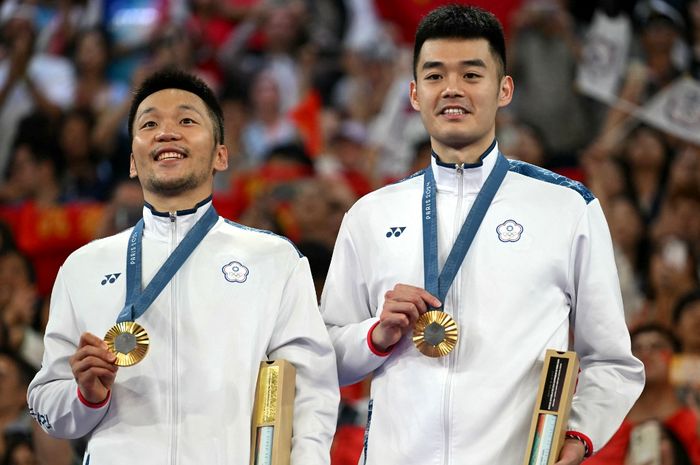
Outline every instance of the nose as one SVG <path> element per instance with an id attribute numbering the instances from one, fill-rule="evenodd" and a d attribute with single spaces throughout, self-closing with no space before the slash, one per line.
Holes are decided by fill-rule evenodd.
<path id="1" fill-rule="evenodd" d="M 458 76 L 452 75 L 448 75 L 445 79 L 445 87 L 443 90 L 441 95 L 443 98 L 460 97 L 464 96 L 461 84 L 461 80 Z"/>
<path id="2" fill-rule="evenodd" d="M 156 134 L 156 140 L 160 142 L 165 142 L 169 141 L 178 140 L 182 137 L 181 133 L 174 127 L 167 124 L 162 124 L 160 130 Z"/>

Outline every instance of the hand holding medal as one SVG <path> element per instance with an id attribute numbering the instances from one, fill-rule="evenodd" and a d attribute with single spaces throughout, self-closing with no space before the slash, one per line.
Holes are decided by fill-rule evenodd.
<path id="1" fill-rule="evenodd" d="M 395 344 L 406 334 L 413 331 L 415 335 L 415 329 L 417 322 L 433 308 L 441 306 L 441 302 L 425 290 L 416 286 L 397 284 L 394 288 L 386 293 L 379 324 L 373 330 L 371 336 L 373 345 L 379 350 L 384 351 Z"/>

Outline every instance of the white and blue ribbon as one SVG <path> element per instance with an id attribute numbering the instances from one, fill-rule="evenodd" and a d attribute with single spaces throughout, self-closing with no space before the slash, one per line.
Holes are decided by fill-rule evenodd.
<path id="1" fill-rule="evenodd" d="M 126 279 L 127 288 L 125 306 L 118 315 L 117 323 L 135 320 L 146 312 L 149 307 L 217 221 L 219 216 L 212 205 L 207 211 L 195 224 L 168 258 L 145 289 L 141 292 L 142 266 L 142 240 L 144 225 L 143 219 L 139 220 L 132 232 L 129 240 L 127 254 Z"/>
<path id="2" fill-rule="evenodd" d="M 494 168 L 486 180 L 464 222 L 441 272 L 438 273 L 437 215 L 436 185 L 431 166 L 427 168 L 424 175 L 423 202 L 423 241 L 424 263 L 424 285 L 426 290 L 444 304 L 447 293 L 466 255 L 494 197 L 509 169 L 509 163 L 499 151 Z"/>

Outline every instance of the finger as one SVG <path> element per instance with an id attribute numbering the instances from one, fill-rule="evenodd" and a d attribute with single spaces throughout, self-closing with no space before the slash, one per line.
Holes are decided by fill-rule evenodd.
<path id="1" fill-rule="evenodd" d="M 113 364 L 108 362 L 103 359 L 96 357 L 91 356 L 77 362 L 72 366 L 72 370 L 75 376 L 77 377 L 81 375 L 81 373 L 86 372 L 93 368 L 100 368 L 109 370 L 116 373 L 117 367 Z"/>
<path id="2" fill-rule="evenodd" d="M 87 346 L 101 347 L 107 350 L 107 346 L 105 342 L 98 337 L 88 332 L 86 332 L 81 335 L 78 347 L 81 348 Z"/>
<path id="3" fill-rule="evenodd" d="M 420 316 L 420 310 L 411 302 L 385 302 L 382 312 L 380 316 L 380 321 L 382 317 L 387 318 L 394 314 L 401 314 L 408 318 L 410 324 L 414 324 Z"/>
<path id="4" fill-rule="evenodd" d="M 379 320 L 384 327 L 389 328 L 396 327 L 402 330 L 413 326 L 412 322 L 410 318 L 404 314 L 399 313 L 395 313 L 389 315 L 382 319 Z"/>
<path id="5" fill-rule="evenodd" d="M 414 286 L 402 284 L 397 284 L 392 291 L 389 291 L 389 293 L 391 300 L 404 301 L 411 301 L 424 313 L 429 308 L 438 308 L 442 306 L 441 301 L 424 289 Z"/>
<path id="6" fill-rule="evenodd" d="M 76 351 L 72 359 L 76 362 L 80 361 L 85 358 L 91 356 L 100 358 L 110 363 L 114 363 L 116 356 L 111 352 L 105 348 L 101 347 L 89 346 L 84 346 Z"/>

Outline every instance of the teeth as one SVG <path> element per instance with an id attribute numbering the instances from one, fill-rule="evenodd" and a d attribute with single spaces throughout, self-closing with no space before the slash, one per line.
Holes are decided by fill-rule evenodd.
<path id="1" fill-rule="evenodd" d="M 463 109 L 459 108 L 445 108 L 447 109 L 443 110 L 443 113 L 447 115 L 461 115 L 466 113 Z"/>
<path id="2" fill-rule="evenodd" d="M 175 152 L 163 152 L 157 156 L 157 161 L 165 160 L 170 159 L 180 159 L 184 158 L 182 154 Z"/>

